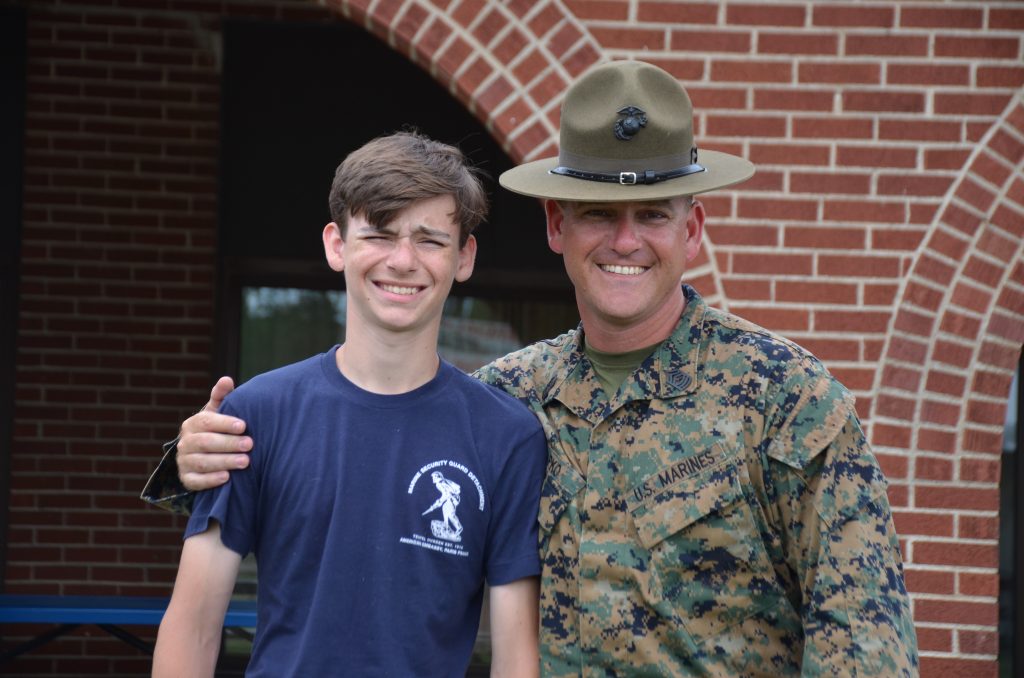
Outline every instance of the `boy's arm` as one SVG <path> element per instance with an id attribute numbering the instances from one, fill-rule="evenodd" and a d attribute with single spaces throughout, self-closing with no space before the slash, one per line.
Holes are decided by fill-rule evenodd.
<path id="1" fill-rule="evenodd" d="M 539 677 L 539 654 L 538 645 L 539 623 L 539 577 L 524 578 L 502 585 L 491 587 L 489 595 L 492 654 L 491 661 L 491 678 L 518 677 Z"/>
<path id="2" fill-rule="evenodd" d="M 185 539 L 172 598 L 160 625 L 154 653 L 153 677 L 213 676 L 219 650 L 223 622 L 240 565 L 241 556 L 221 543 L 219 525 L 212 521 L 209 530 Z"/>

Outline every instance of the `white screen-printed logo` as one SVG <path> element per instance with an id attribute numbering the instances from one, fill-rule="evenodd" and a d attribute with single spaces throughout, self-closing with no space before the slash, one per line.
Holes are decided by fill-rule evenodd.
<path id="1" fill-rule="evenodd" d="M 442 473 L 438 471 L 431 472 L 431 478 L 440 495 L 437 499 L 422 515 L 426 515 L 440 508 L 442 512 L 443 520 L 431 520 L 431 533 L 436 537 L 450 541 L 457 542 L 461 541 L 461 536 L 463 529 L 461 522 L 457 518 L 456 511 L 460 502 L 461 488 L 457 483 L 444 477 Z"/>
<path id="2" fill-rule="evenodd" d="M 465 528 L 459 512 L 465 517 L 467 504 L 462 501 L 473 496 L 471 487 L 475 487 L 478 499 L 475 507 L 482 513 L 485 506 L 485 495 L 479 479 L 463 464 L 448 460 L 441 460 L 424 465 L 414 476 L 408 487 L 408 494 L 426 501 L 433 500 L 420 515 L 429 517 L 430 535 L 414 534 L 410 537 L 401 537 L 400 542 L 463 557 L 469 555 L 462 543 Z M 428 476 L 431 484 L 423 483 L 417 493 L 418 482 Z M 440 467 L 446 467 L 443 473 Z"/>

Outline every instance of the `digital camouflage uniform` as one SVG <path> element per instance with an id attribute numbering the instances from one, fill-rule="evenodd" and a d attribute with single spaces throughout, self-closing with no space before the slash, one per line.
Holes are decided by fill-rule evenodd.
<path id="1" fill-rule="evenodd" d="M 542 557 L 541 630 L 542 674 L 549 676 L 793 676 L 909 676 L 917 673 L 916 640 L 883 475 L 861 431 L 850 395 L 815 358 L 797 346 L 739 318 L 709 308 L 692 289 L 686 288 L 688 303 L 677 329 L 609 399 L 585 357 L 579 331 L 525 348 L 481 369 L 476 375 L 522 399 L 542 421 L 549 441 L 549 464 L 539 512 Z"/>
<path id="2" fill-rule="evenodd" d="M 541 657 L 544 676 L 865 676 L 917 675 L 916 641 L 884 477 L 861 431 L 850 394 L 807 351 L 750 323 L 709 307 L 687 286 L 687 307 L 676 330 L 609 399 L 585 356 L 579 331 L 532 345 L 480 369 L 476 375 L 523 400 L 542 421 L 549 443 L 549 462 L 539 513 L 543 567 L 541 594 Z M 187 506 L 170 453 L 142 495 L 173 510 Z"/>

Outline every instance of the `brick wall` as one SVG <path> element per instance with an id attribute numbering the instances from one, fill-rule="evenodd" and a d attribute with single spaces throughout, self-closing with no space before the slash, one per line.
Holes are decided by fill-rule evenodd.
<path id="1" fill-rule="evenodd" d="M 329 2 L 228 0 L 39 1 L 30 3 L 22 277 L 6 585 L 9 592 L 166 594 L 173 578 L 182 523 L 141 505 L 136 497 L 162 439 L 206 397 L 213 329 L 220 22 L 225 16 L 310 20 L 344 18 L 370 30 L 429 71 L 484 122 L 517 160 L 554 154 L 559 98 L 567 82 L 600 59 L 637 57 L 660 64 L 685 82 L 694 100 L 700 146 L 738 153 L 758 163 L 758 174 L 743 186 L 707 196 L 707 246 L 689 277 L 711 300 L 810 347 L 852 389 L 891 484 L 926 675 L 996 676 L 998 464 L 1006 396 L 1024 336 L 1024 58 L 1024 7 L 1014 2 L 646 2 L 642 0 Z M 79 635 L 19 662 L 23 673 L 145 673 L 148 664 L 113 641 Z"/>

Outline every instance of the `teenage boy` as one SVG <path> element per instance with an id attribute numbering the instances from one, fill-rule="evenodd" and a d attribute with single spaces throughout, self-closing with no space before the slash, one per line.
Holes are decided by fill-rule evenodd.
<path id="1" fill-rule="evenodd" d="M 486 213 L 486 196 L 475 173 L 459 150 L 409 132 L 378 138 L 349 155 L 338 168 L 330 193 L 331 222 L 322 231 L 327 264 L 346 278 L 346 341 L 328 352 L 253 378 L 226 399 L 220 411 L 251 422 L 251 465 L 225 485 L 195 497 L 173 595 L 159 632 L 154 659 L 154 676 L 209 676 L 214 672 L 224 615 L 243 556 L 252 551 L 258 562 L 258 624 L 247 676 L 343 675 L 464 676 L 477 633 L 485 581 L 489 584 L 493 676 L 537 676 L 538 594 L 537 509 L 546 456 L 545 438 L 536 419 L 512 397 L 465 375 L 436 355 L 443 306 L 454 280 L 465 281 L 473 270 L 476 246 L 472 231 Z"/>

